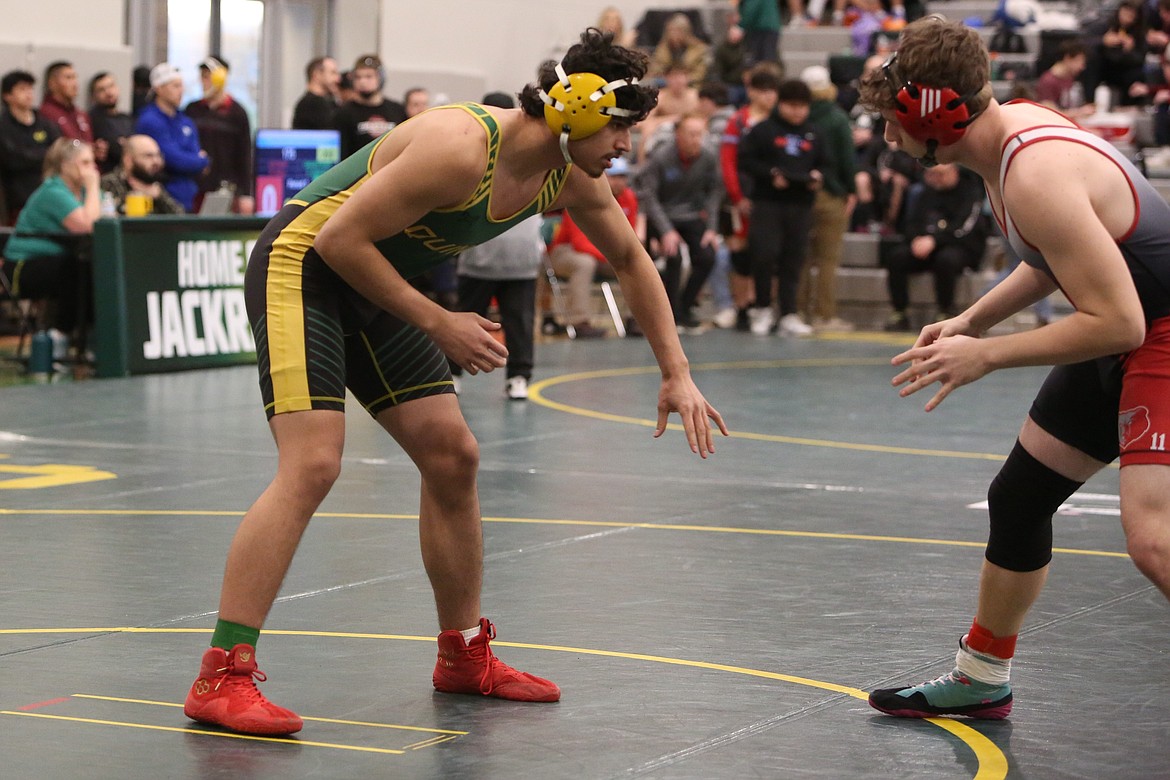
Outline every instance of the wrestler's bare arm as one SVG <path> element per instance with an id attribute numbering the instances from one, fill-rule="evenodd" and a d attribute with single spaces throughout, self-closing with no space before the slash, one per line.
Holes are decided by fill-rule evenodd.
<path id="1" fill-rule="evenodd" d="M 1144 337 L 1144 315 L 1133 281 L 1115 239 L 1125 234 L 1135 217 L 1131 186 L 1115 164 L 1099 153 L 1075 143 L 1046 142 L 1021 151 L 1014 160 L 1006 182 L 1005 205 L 1022 236 L 1039 250 L 1077 311 L 1047 327 L 988 341 L 997 343 L 988 357 L 994 367 L 1063 364 L 1127 351 L 1139 345 Z"/>
<path id="2" fill-rule="evenodd" d="M 605 181 L 591 178 L 574 168 L 558 203 L 567 207 L 575 222 L 606 258 L 617 275 L 626 301 L 645 333 L 665 373 L 687 365 L 678 339 L 670 306 L 658 273 L 651 259 L 641 244 Z"/>
<path id="3" fill-rule="evenodd" d="M 662 382 L 657 407 L 658 416 L 655 437 L 665 432 L 668 415 L 676 411 L 681 418 L 690 448 L 704 458 L 714 450 L 711 420 L 725 436 L 728 430 L 720 414 L 706 400 L 694 384 L 674 323 L 673 314 L 658 272 L 605 181 L 590 178 L 574 168 L 558 203 L 568 208 L 574 221 L 609 261 L 617 274 L 626 302 L 645 333 L 662 374 Z"/>
<path id="4" fill-rule="evenodd" d="M 937 407 L 951 392 L 997 369 L 1021 366 L 1066 364 L 1132 350 L 1144 340 L 1144 316 L 1132 279 L 1113 236 L 1123 235 L 1132 219 L 1132 196 L 1126 179 L 1105 156 L 1074 144 L 1048 142 L 1020 152 L 1012 167 L 1006 185 L 1005 205 L 1022 236 L 1041 252 L 1077 310 L 1071 315 L 1039 329 L 981 339 L 968 337 L 978 331 L 970 324 L 1000 316 L 999 307 L 1030 298 L 1029 287 L 1037 282 L 1030 270 L 1008 278 L 1009 287 L 983 305 L 978 304 L 957 318 L 926 327 L 913 348 L 894 357 L 892 362 L 905 368 L 890 381 L 905 397 L 936 383 L 941 386 L 924 407 L 927 412 Z M 1131 206 L 1127 222 L 1123 205 L 1128 197 Z"/>

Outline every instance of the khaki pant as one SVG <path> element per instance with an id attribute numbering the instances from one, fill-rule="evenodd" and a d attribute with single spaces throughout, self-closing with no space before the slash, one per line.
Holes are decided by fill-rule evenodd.
<path id="1" fill-rule="evenodd" d="M 598 262 L 593 256 L 575 251 L 569 244 L 562 244 L 553 248 L 549 256 L 550 263 L 558 277 L 567 279 L 567 324 L 579 325 L 590 320 L 592 285 Z"/>
<path id="2" fill-rule="evenodd" d="M 847 197 L 833 195 L 823 190 L 817 192 L 813 208 L 813 226 L 811 232 L 808 261 L 802 270 L 798 293 L 798 308 L 808 323 L 817 318 L 827 320 L 836 317 L 837 310 L 836 291 L 836 274 L 843 254 L 844 236 L 848 228 Z M 812 279 L 811 268 L 817 268 L 816 278 Z"/>

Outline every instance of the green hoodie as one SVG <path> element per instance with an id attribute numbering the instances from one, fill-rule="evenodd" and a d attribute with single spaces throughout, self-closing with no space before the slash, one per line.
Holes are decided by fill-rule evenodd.
<path id="1" fill-rule="evenodd" d="M 843 197 L 854 193 L 856 168 L 852 129 L 848 115 L 832 100 L 813 100 L 810 107 L 809 121 L 822 136 L 828 163 L 823 169 L 825 191 L 833 195 Z"/>

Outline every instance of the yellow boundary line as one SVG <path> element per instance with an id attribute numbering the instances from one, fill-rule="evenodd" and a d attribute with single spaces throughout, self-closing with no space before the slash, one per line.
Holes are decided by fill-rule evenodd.
<path id="1" fill-rule="evenodd" d="M 654 428 L 658 425 L 656 420 L 606 413 L 554 401 L 543 395 L 546 389 L 562 384 L 586 380 L 621 377 L 659 373 L 658 366 L 641 366 L 570 373 L 538 381 L 529 386 L 529 401 L 557 411 L 605 421 Z M 758 433 L 732 430 L 729 437 L 751 440 L 816 447 L 891 454 L 977 460 L 1004 461 L 1006 456 L 999 454 L 903 447 Z M 818 367 L 871 366 L 890 366 L 889 359 L 857 358 L 823 358 L 762 361 L 744 361 L 705 363 L 691 366 L 691 372 L 725 370 Z M 683 425 L 668 422 L 667 429 L 683 431 Z"/>
<path id="2" fill-rule="evenodd" d="M 514 642 L 496 641 L 495 646 L 589 655 L 657 663 L 738 674 L 790 683 L 842 694 L 865 701 L 869 694 L 858 689 L 834 683 L 780 673 L 723 664 L 643 654 L 585 648 Z M 1001 780 L 1006 777 L 1008 765 L 1006 756 L 990 739 L 964 723 L 949 718 L 929 718 L 925 720 L 952 734 L 969 747 L 976 757 L 978 768 L 973 780 Z M 95 627 L 80 628 L 0 629 L 0 635 L 61 634 L 103 634 L 118 633 L 141 634 L 211 634 L 210 629 L 187 628 Z M 160 727 L 11 711 L 3 710 L 1 715 L 25 715 L 75 721 L 221 736 L 230 736 L 291 744 L 331 747 L 346 747 L 327 743 L 316 743 L 203 731 L 174 727 Z M 372 633 L 265 629 L 263 634 L 273 636 L 305 636 L 334 638 L 434 642 L 434 637 Z M 373 752 L 403 752 L 380 749 L 351 748 Z M 429 744 L 432 740 L 426 740 L 415 745 Z"/>
<path id="3" fill-rule="evenodd" d="M 494 517 L 481 517 L 483 523 L 550 525 L 612 528 L 635 528 L 648 530 L 738 534 L 852 541 L 860 541 L 984 548 L 986 542 L 911 537 L 757 528 L 711 526 L 701 525 L 544 518 Z M 242 517 L 244 512 L 236 510 L 184 510 L 30 509 L 0 508 L 0 515 L 119 516 L 200 517 Z M 315 518 L 374 520 L 418 520 L 417 514 L 317 512 Z M 1053 547 L 1053 553 L 1129 559 L 1128 554 L 1123 552 Z"/>

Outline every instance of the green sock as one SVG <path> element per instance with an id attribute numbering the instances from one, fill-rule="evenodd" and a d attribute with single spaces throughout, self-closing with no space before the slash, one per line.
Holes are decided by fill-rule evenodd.
<path id="1" fill-rule="evenodd" d="M 260 629 L 246 626 L 219 619 L 216 624 L 210 646 L 230 651 L 236 644 L 245 644 L 250 645 L 254 648 L 258 640 Z"/>

